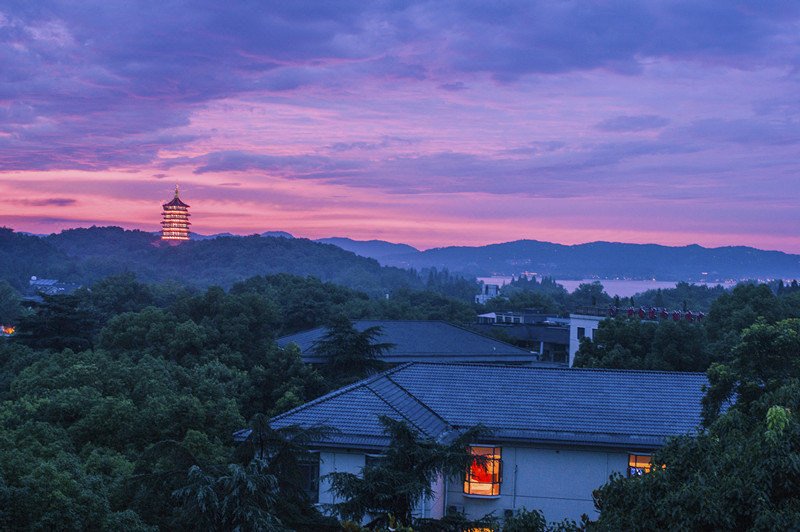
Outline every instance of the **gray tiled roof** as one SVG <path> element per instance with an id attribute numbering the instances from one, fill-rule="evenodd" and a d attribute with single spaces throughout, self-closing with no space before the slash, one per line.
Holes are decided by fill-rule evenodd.
<path id="1" fill-rule="evenodd" d="M 489 365 L 423 363 L 409 363 L 324 396 L 273 419 L 276 428 L 294 424 L 309 426 L 326 425 L 337 430 L 336 436 L 317 443 L 321 445 L 364 447 L 379 447 L 387 443 L 378 420 L 379 414 L 406 420 L 430 437 L 438 437 L 451 430 L 465 429 L 480 423 L 492 431 L 492 441 L 593 445 L 647 449 L 659 447 L 667 437 L 690 433 L 699 427 L 703 387 L 708 383 L 704 374 L 691 373 Z"/>
<path id="2" fill-rule="evenodd" d="M 528 363 L 535 360 L 536 356 L 530 352 L 499 340 L 441 321 L 358 320 L 352 323 L 359 332 L 374 326 L 381 327 L 381 334 L 375 341 L 394 344 L 382 357 L 383 362 L 400 363 L 417 361 L 468 362 L 499 362 Z M 303 360 L 308 363 L 320 363 L 325 361 L 315 356 L 314 349 L 316 343 L 328 332 L 326 326 L 279 338 L 276 343 L 283 348 L 290 343 L 298 344 Z"/>

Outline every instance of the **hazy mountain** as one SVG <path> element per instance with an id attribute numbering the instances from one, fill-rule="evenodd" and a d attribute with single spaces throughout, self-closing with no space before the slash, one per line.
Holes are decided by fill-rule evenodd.
<path id="1" fill-rule="evenodd" d="M 530 240 L 512 242 L 476 247 L 447 247 L 382 257 L 382 264 L 406 268 L 446 268 L 453 272 L 477 275 L 511 275 L 527 271 L 562 278 L 582 278 L 586 277 L 679 280 L 693 281 L 756 278 L 800 278 L 800 256 L 776 251 L 765 251 L 747 247 L 706 248 L 696 245 L 674 247 L 651 244 L 646 245 L 603 242 L 596 242 L 571 246 Z"/>
<path id="2" fill-rule="evenodd" d="M 419 250 L 407 244 L 399 244 L 378 240 L 360 241 L 342 237 L 332 237 L 315 240 L 317 242 L 331 244 L 361 256 L 380 259 L 396 255 L 411 254 L 419 253 Z"/>
<path id="3" fill-rule="evenodd" d="M 189 236 L 191 240 L 205 240 L 217 238 L 222 237 L 233 237 L 238 236 L 227 232 L 208 235 L 205 235 L 193 232 L 189 232 Z M 160 233 L 155 233 L 160 235 Z"/>
<path id="4" fill-rule="evenodd" d="M 208 235 L 199 234 L 199 233 L 190 232 L 189 235 L 191 240 L 204 240 L 213 239 L 221 237 L 237 237 L 243 235 L 237 235 L 227 232 L 219 233 Z M 293 238 L 295 237 L 289 233 L 282 231 L 268 231 L 260 234 L 259 236 L 266 237 Z M 156 232 L 152 234 L 160 235 L 160 232 Z"/>

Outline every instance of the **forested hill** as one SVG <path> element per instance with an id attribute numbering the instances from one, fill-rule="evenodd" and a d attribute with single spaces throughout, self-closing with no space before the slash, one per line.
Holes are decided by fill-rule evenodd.
<path id="1" fill-rule="evenodd" d="M 747 247 L 706 248 L 696 245 L 673 247 L 651 244 L 633 244 L 598 242 L 576 245 L 564 245 L 531 240 L 521 240 L 512 242 L 476 247 L 453 247 L 435 248 L 420 252 L 385 256 L 379 259 L 383 264 L 407 268 L 445 268 L 451 271 L 476 275 L 515 274 L 525 271 L 562 278 L 579 278 L 592 277 L 609 278 L 624 277 L 629 278 L 690 281 L 759 278 L 797 278 L 800 274 L 800 256 L 776 251 L 765 251 Z"/>
<path id="2" fill-rule="evenodd" d="M 423 288 L 423 283 L 415 272 L 392 267 L 383 267 L 375 260 L 359 256 L 336 247 L 307 240 L 257 236 L 239 237 L 222 237 L 206 240 L 185 242 L 177 246 L 160 246 L 158 237 L 142 231 L 127 231 L 117 227 L 94 227 L 86 229 L 73 229 L 44 237 L 39 237 L 16 233 L 9 229 L 0 228 L 0 279 L 6 279 L 19 290 L 25 289 L 31 275 L 84 284 L 90 284 L 109 275 L 125 272 L 134 273 L 142 282 L 164 282 L 173 281 L 198 286 L 220 285 L 226 287 L 255 275 L 282 273 L 314 276 L 322 280 L 356 288 L 374 294 L 403 287 Z"/>

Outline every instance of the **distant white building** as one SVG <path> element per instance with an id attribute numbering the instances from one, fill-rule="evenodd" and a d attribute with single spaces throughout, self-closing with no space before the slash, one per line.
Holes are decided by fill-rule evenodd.
<path id="1" fill-rule="evenodd" d="M 608 317 L 606 314 L 601 316 L 588 314 L 579 314 L 570 314 L 570 320 L 569 353 L 568 366 L 573 367 L 575 356 L 579 348 L 581 339 L 585 337 L 591 339 L 594 337 L 594 333 L 598 328 L 600 322 Z"/>
<path id="2" fill-rule="evenodd" d="M 500 286 L 496 284 L 483 284 L 481 288 L 481 293 L 475 296 L 475 302 L 478 304 L 484 304 L 488 301 L 500 295 Z"/>

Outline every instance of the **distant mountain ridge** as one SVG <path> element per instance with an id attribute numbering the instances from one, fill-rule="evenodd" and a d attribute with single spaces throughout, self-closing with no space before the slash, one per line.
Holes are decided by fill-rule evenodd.
<path id="1" fill-rule="evenodd" d="M 800 255 L 741 246 L 710 248 L 694 245 L 676 247 L 653 244 L 634 244 L 603 242 L 567 245 L 531 240 L 520 240 L 511 242 L 472 247 L 458 246 L 435 248 L 424 251 L 413 250 L 395 254 L 383 253 L 383 250 L 396 249 L 375 245 L 361 248 L 364 255 L 373 257 L 384 265 L 417 269 L 432 268 L 447 269 L 455 273 L 479 276 L 502 275 L 517 275 L 524 271 L 561 278 L 607 278 L 656 279 L 666 281 L 719 281 L 731 279 L 760 279 L 775 278 L 792 279 L 800 277 Z M 367 254 L 371 248 L 382 250 L 378 253 Z"/>
<path id="2" fill-rule="evenodd" d="M 208 235 L 203 235 L 198 233 L 190 232 L 189 235 L 191 240 L 207 240 L 222 237 L 237 237 L 243 235 L 238 235 L 227 232 L 219 233 Z M 294 236 L 287 232 L 281 231 L 268 231 L 259 234 L 259 236 L 265 237 L 294 238 Z M 160 235 L 160 232 L 155 232 L 152 234 Z"/>
<path id="3" fill-rule="evenodd" d="M 124 271 L 132 271 L 145 281 L 183 280 L 196 285 L 218 284 L 227 285 L 253 275 L 282 272 L 308 275 L 377 293 L 396 286 L 420 286 L 417 274 L 403 270 L 435 268 L 466 276 L 517 275 L 528 272 L 565 279 L 600 278 L 655 279 L 665 281 L 715 281 L 749 279 L 800 279 L 800 255 L 740 246 L 708 248 L 697 245 L 674 247 L 652 244 L 632 244 L 605 242 L 565 245 L 533 240 L 521 240 L 484 246 L 449 246 L 421 251 L 409 245 L 376 240 L 364 241 L 335 237 L 312 241 L 277 230 L 247 237 L 223 234 L 203 236 L 170 249 L 161 247 L 157 234 L 140 231 L 126 231 L 117 227 L 93 227 L 67 230 L 47 236 L 31 235 L 0 228 L 0 275 L 20 287 L 30 275 L 49 276 L 72 282 L 84 282 L 87 275 L 94 279 Z"/>
<path id="4" fill-rule="evenodd" d="M 361 256 L 377 259 L 398 255 L 419 253 L 418 249 L 406 244 L 393 243 L 380 240 L 359 241 L 344 237 L 332 237 L 314 240 L 316 242 L 334 245 L 341 248 Z"/>

